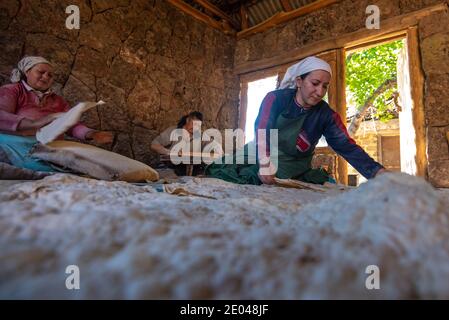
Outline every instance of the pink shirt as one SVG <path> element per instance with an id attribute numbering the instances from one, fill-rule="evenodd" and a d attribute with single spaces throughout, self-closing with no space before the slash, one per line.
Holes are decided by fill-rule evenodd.
<path id="1" fill-rule="evenodd" d="M 36 120 L 53 113 L 64 112 L 68 111 L 70 108 L 69 104 L 61 97 L 52 92 L 42 93 L 35 91 L 25 83 L 21 81 L 20 83 L 8 84 L 0 87 L 0 131 L 6 133 L 17 134 L 17 127 L 20 121 L 24 118 L 32 120 Z M 88 132 L 93 130 L 80 123 L 78 123 L 67 132 L 74 137 L 83 140 Z M 39 95 L 43 96 L 40 99 Z"/>

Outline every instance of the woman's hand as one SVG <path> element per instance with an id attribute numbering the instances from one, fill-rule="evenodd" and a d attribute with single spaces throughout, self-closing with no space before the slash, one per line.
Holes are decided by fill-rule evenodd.
<path id="1" fill-rule="evenodd" d="M 270 184 L 275 184 L 275 175 L 277 170 L 276 169 L 269 159 L 265 159 L 265 161 L 260 161 L 259 159 L 259 170 L 258 174 L 259 178 L 263 184 L 267 184 L 272 185 Z"/>
<path id="2" fill-rule="evenodd" d="M 21 120 L 17 128 L 18 131 L 31 130 L 37 130 L 41 128 L 50 123 L 63 114 L 64 113 L 53 113 L 46 116 L 36 120 L 32 120 L 25 118 Z"/>
<path id="3" fill-rule="evenodd" d="M 259 171 L 258 177 L 259 175 L 259 178 L 263 184 L 269 184 L 267 185 L 275 184 L 275 179 L 274 181 L 275 175 L 261 175 Z"/>
<path id="4" fill-rule="evenodd" d="M 150 147 L 151 147 L 151 149 L 160 155 L 165 156 L 171 155 L 170 154 L 170 150 L 161 145 L 157 143 L 152 143 Z"/>
<path id="5" fill-rule="evenodd" d="M 98 144 L 105 144 L 110 143 L 113 141 L 113 137 L 114 137 L 112 132 L 104 131 L 91 131 L 87 133 L 85 137 L 86 140 L 90 140 Z"/>

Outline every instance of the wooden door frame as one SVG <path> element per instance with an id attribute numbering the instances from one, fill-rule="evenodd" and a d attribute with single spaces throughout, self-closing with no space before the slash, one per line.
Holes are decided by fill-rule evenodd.
<path id="1" fill-rule="evenodd" d="M 416 175 L 428 179 L 427 166 L 428 161 L 427 156 L 427 141 L 425 120 L 424 101 L 425 92 L 424 91 L 425 82 L 424 74 L 421 62 L 421 56 L 419 44 L 418 24 L 415 24 L 403 29 L 394 31 L 389 34 L 384 34 L 378 38 L 358 39 L 353 45 L 345 47 L 346 51 L 350 51 L 362 48 L 367 48 L 400 39 L 406 39 L 406 48 L 409 62 L 408 65 L 410 77 L 410 86 L 412 102 L 412 116 L 415 133 L 416 154 L 415 158 L 416 168 Z"/>
<path id="2" fill-rule="evenodd" d="M 427 151 L 427 137 L 426 132 L 424 99 L 425 95 L 425 79 L 423 69 L 421 63 L 421 57 L 419 45 L 419 41 L 418 26 L 413 26 L 407 29 L 406 37 L 409 62 L 410 86 L 413 105 L 412 114 L 413 124 L 415 131 L 415 135 L 416 153 L 415 157 L 416 165 L 416 175 L 428 179 L 427 162 L 428 164 Z"/>

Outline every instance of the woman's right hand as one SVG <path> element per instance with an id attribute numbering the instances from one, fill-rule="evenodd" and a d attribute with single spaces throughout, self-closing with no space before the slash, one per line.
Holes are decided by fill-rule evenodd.
<path id="1" fill-rule="evenodd" d="M 19 130 L 37 130 L 50 123 L 63 114 L 61 113 L 53 113 L 46 116 L 36 120 L 33 120 L 25 118 L 21 120 L 17 128 Z"/>
<path id="2" fill-rule="evenodd" d="M 260 173 L 258 174 L 259 178 L 263 184 L 267 184 L 272 185 L 270 184 L 275 184 L 275 179 L 274 181 L 275 175 L 261 175 Z"/>
<path id="3" fill-rule="evenodd" d="M 259 169 L 258 174 L 259 178 L 263 184 L 267 184 L 271 185 L 276 183 L 274 179 L 275 179 L 276 171 L 277 171 L 274 165 L 269 160 L 265 159 L 265 161 L 260 161 L 259 159 Z"/>

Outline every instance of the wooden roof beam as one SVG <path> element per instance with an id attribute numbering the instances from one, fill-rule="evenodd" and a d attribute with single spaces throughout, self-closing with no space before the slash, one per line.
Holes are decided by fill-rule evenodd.
<path id="1" fill-rule="evenodd" d="M 226 29 L 224 24 L 219 22 L 211 17 L 200 11 L 194 8 L 183 1 L 181 0 L 167 0 L 168 2 L 182 11 L 198 20 L 203 22 L 212 27 L 221 31 L 225 33 L 229 33 L 229 30 Z"/>
<path id="2" fill-rule="evenodd" d="M 340 2 L 342 0 L 318 0 L 312 3 L 294 10 L 286 12 L 280 12 L 276 14 L 270 18 L 257 25 L 245 30 L 243 30 L 237 33 L 237 39 L 241 39 L 250 35 L 257 33 L 262 32 L 272 27 L 286 22 L 291 20 L 318 10 L 333 4 Z"/>
<path id="3" fill-rule="evenodd" d="M 249 25 L 248 18 L 248 14 L 246 10 L 246 7 L 242 4 L 240 8 L 241 19 L 242 23 L 241 24 L 241 30 L 245 30 L 248 29 Z"/>
<path id="4" fill-rule="evenodd" d="M 234 19 L 217 7 L 206 0 L 193 0 L 214 14 L 226 21 L 237 30 L 238 30 L 240 26 L 239 25 Z"/>

